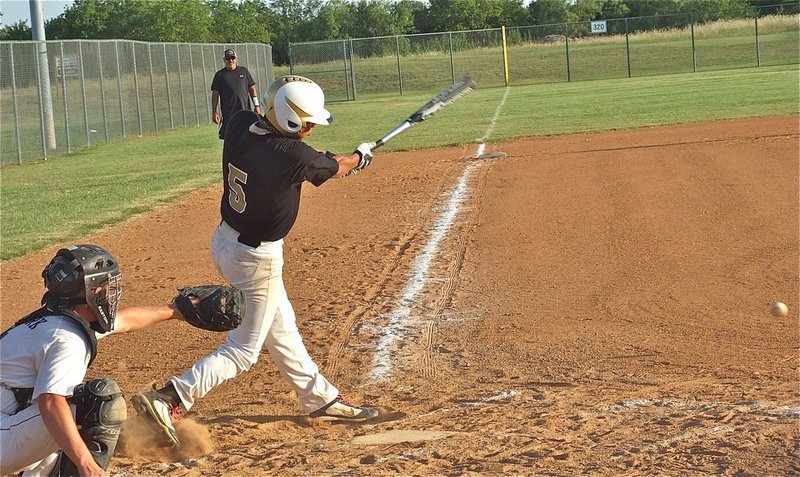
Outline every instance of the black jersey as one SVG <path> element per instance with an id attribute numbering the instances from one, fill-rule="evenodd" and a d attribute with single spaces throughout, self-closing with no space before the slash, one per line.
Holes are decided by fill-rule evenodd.
<path id="1" fill-rule="evenodd" d="M 317 151 L 299 140 L 282 136 L 274 132 L 259 134 L 250 131 L 250 126 L 259 121 L 258 115 L 251 111 L 240 111 L 230 119 L 225 136 L 223 151 L 223 194 L 221 200 L 221 214 L 224 221 L 239 232 L 248 242 L 275 241 L 284 238 L 295 223 L 299 209 L 301 186 L 307 180 L 317 187 L 336 174 L 339 167 L 335 159 Z"/>
<path id="2" fill-rule="evenodd" d="M 220 95 L 220 104 L 223 120 L 233 116 L 238 111 L 250 108 L 250 98 L 249 87 L 255 84 L 254 80 L 248 70 L 242 66 L 237 66 L 235 70 L 230 70 L 223 68 L 217 71 L 212 81 L 211 88 L 212 91 L 218 91 Z"/>

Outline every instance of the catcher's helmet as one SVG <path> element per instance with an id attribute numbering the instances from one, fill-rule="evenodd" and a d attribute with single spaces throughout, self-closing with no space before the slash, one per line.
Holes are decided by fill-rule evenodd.
<path id="1" fill-rule="evenodd" d="M 104 333 L 112 330 L 122 291 L 119 283 L 121 275 L 117 261 L 109 252 L 99 246 L 88 244 L 80 244 L 60 249 L 48 265 L 43 269 L 42 275 L 47 292 L 42 300 L 54 311 L 69 305 L 88 304 L 98 318 L 91 326 L 97 331 Z"/>
<path id="2" fill-rule="evenodd" d="M 275 129 L 284 136 L 295 137 L 306 128 L 307 123 L 326 125 L 330 124 L 333 119 L 332 115 L 324 106 L 325 100 L 323 91 L 316 83 L 305 77 L 294 75 L 280 77 L 271 83 L 265 94 L 267 107 L 266 118 Z"/>

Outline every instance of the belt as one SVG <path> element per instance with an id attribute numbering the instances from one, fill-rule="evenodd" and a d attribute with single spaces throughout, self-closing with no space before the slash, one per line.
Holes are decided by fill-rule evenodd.
<path id="1" fill-rule="evenodd" d="M 259 239 L 255 239 L 241 234 L 235 229 L 223 220 L 220 223 L 220 228 L 224 231 L 227 236 L 232 238 L 233 234 L 237 236 L 237 241 L 242 244 L 255 248 L 259 247 L 263 242 Z"/>
<path id="2" fill-rule="evenodd" d="M 20 406 L 26 406 L 30 404 L 32 399 L 34 388 L 24 388 L 7 386 L 5 383 L 0 383 L 0 386 L 9 390 L 13 392 L 15 399 Z"/>
<path id="3" fill-rule="evenodd" d="M 256 248 L 260 246 L 262 242 L 259 240 L 252 239 L 244 236 L 245 235 L 240 234 L 237 239 L 238 242 L 251 247 Z"/>

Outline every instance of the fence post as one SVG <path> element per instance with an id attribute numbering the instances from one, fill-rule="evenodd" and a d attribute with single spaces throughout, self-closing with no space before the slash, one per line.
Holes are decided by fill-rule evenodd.
<path id="1" fill-rule="evenodd" d="M 288 41 L 288 50 L 287 52 L 289 61 L 290 73 L 292 76 L 294 73 L 294 64 L 292 52 L 292 43 Z"/>
<path id="2" fill-rule="evenodd" d="M 37 62 L 37 71 L 39 82 L 40 98 L 41 116 L 45 129 L 45 135 L 46 147 L 50 149 L 57 149 L 57 144 L 55 130 L 55 126 L 50 79 L 50 73 L 47 44 L 43 30 L 39 36 L 35 24 L 33 27 L 34 40 L 40 40 L 35 43 Z"/>
<path id="3" fill-rule="evenodd" d="M 182 62 L 181 60 L 180 43 L 176 43 L 176 52 L 177 56 L 179 72 L 179 91 L 180 97 L 182 118 L 183 122 L 183 126 L 187 126 L 186 115 L 186 110 L 185 112 L 186 105 L 184 93 L 183 82 Z"/>
<path id="4" fill-rule="evenodd" d="M 203 78 L 203 88 L 205 99 L 205 104 L 204 109 L 206 112 L 206 122 L 210 124 L 211 120 L 209 105 L 210 103 L 209 96 L 209 84 L 207 81 L 206 71 L 205 56 L 202 45 L 201 48 L 201 55 Z"/>
<path id="5" fill-rule="evenodd" d="M 403 87 L 400 56 L 401 56 L 400 49 L 399 38 L 399 34 L 396 38 L 396 44 L 397 66 L 398 78 L 400 93 L 401 97 L 404 94 Z"/>
<path id="6" fill-rule="evenodd" d="M 115 40 L 114 43 L 115 52 L 115 56 L 117 75 L 119 101 L 120 113 L 120 120 L 122 133 L 122 137 L 126 138 L 125 120 L 123 94 L 122 82 L 120 66 L 119 59 L 118 44 L 118 40 Z"/>
<path id="7" fill-rule="evenodd" d="M 274 80 L 274 73 L 272 67 L 272 50 L 271 45 L 267 44 L 262 44 L 262 50 L 264 55 L 265 71 L 267 78 L 267 82 L 270 83 Z"/>
<path id="8" fill-rule="evenodd" d="M 452 32 L 448 32 L 449 42 L 450 57 L 451 77 L 452 84 L 455 84 L 455 77 L 454 64 L 453 51 Z"/>
<path id="9" fill-rule="evenodd" d="M 15 130 L 18 164 L 22 164 L 22 154 L 20 138 L 20 132 L 17 100 L 14 64 L 13 43 L 10 43 L 10 58 L 12 90 L 13 105 Z"/>
<path id="10" fill-rule="evenodd" d="M 199 116 L 198 112 L 196 88 L 195 79 L 195 72 L 193 63 L 192 44 L 189 44 L 190 70 L 190 74 L 192 89 L 191 88 L 194 107 L 196 123 L 196 126 L 199 126 Z"/>
<path id="11" fill-rule="evenodd" d="M 87 146 L 91 146 L 91 139 L 89 122 L 88 117 L 87 97 L 86 96 L 85 79 L 84 64 L 82 50 L 82 45 L 83 41 L 78 41 L 79 57 L 81 73 L 81 87 L 83 108 L 85 129 L 86 141 Z M 13 71 L 13 65 L 12 68 Z"/>
<path id="12" fill-rule="evenodd" d="M 260 75 L 260 71 L 258 61 L 257 47 L 253 46 L 253 48 L 257 52 L 251 56 L 250 50 L 251 48 L 251 44 L 246 42 L 245 49 L 249 66 L 249 71 L 251 71 L 251 77 L 253 72 L 255 72 L 255 76 L 253 78 L 257 86 L 257 91 L 260 89 L 262 84 Z M 251 59 L 255 63 L 255 67 L 253 67 L 253 63 L 251 63 Z M 255 109 L 253 106 L 251 110 Z M 252 105 L 252 101 L 251 99 L 251 107 Z M 250 96 L 248 92 L 248 97 Z"/>
<path id="13" fill-rule="evenodd" d="M 349 40 L 350 62 L 350 69 L 352 80 L 352 84 L 353 100 L 357 99 L 357 93 L 356 80 L 354 60 L 353 41 L 352 37 Z"/>
<path id="14" fill-rule="evenodd" d="M 758 8 L 754 8 L 755 12 L 754 14 L 755 26 L 756 53 L 757 67 L 760 67 L 760 46 L 759 41 L 758 18 L 760 12 Z"/>
<path id="15" fill-rule="evenodd" d="M 109 129 L 108 124 L 106 103 L 104 81 L 103 67 L 101 51 L 101 47 L 102 43 L 98 43 L 98 62 L 100 73 L 100 79 L 101 101 L 103 115 L 104 133 L 105 141 L 109 143 Z"/>
<path id="16" fill-rule="evenodd" d="M 697 72 L 696 54 L 695 33 L 694 29 L 695 19 L 693 12 L 690 16 L 690 22 L 692 53 L 693 72 Z"/>
<path id="17" fill-rule="evenodd" d="M 47 161 L 47 141 L 48 137 L 45 128 L 46 119 L 45 118 L 45 114 L 43 92 L 43 88 L 39 87 L 37 90 L 39 99 L 40 119 L 40 125 L 41 133 L 43 158 Z M 35 55 L 37 76 L 39 77 L 39 85 L 43 83 L 41 78 L 42 74 L 40 54 Z M 49 82 L 49 78 L 45 79 Z M 38 45 L 36 47 L 38 50 Z"/>
<path id="18" fill-rule="evenodd" d="M 350 84 L 351 79 L 349 74 L 348 63 L 348 57 L 347 40 L 343 39 L 342 42 L 342 47 L 344 66 L 344 79 L 346 91 L 346 99 L 349 100 L 353 99 L 350 94 L 351 89 Z"/>
<path id="19" fill-rule="evenodd" d="M 169 82 L 168 66 L 166 46 L 166 42 L 163 45 L 164 60 L 165 70 L 165 77 L 167 96 L 170 124 L 170 128 L 174 130 L 174 124 L 172 107 L 171 102 L 171 94 Z"/>
<path id="20" fill-rule="evenodd" d="M 628 78 L 632 77 L 631 61 L 631 57 L 629 39 L 629 29 L 628 18 L 625 18 L 625 32 L 626 44 L 627 64 Z"/>
<path id="21" fill-rule="evenodd" d="M 156 93 L 154 82 L 153 64 L 152 57 L 152 44 L 148 42 L 148 50 L 149 68 L 150 76 L 151 96 L 153 111 L 154 129 L 157 133 L 159 131 L 158 124 L 157 114 Z"/>
<path id="22" fill-rule="evenodd" d="M 64 123 L 67 148 L 67 153 L 71 155 L 71 140 L 69 127 L 68 100 L 66 84 L 66 80 L 64 62 L 64 46 L 63 42 L 59 42 L 60 50 L 60 57 L 61 69 L 60 73 L 62 86 L 62 93 L 64 114 L 65 124 Z"/>
<path id="23" fill-rule="evenodd" d="M 263 87 L 265 92 L 267 86 L 264 86 L 265 81 L 263 81 L 262 76 L 262 71 L 260 67 L 259 60 L 258 47 L 257 44 L 254 48 L 256 53 L 252 56 L 255 62 L 255 70 L 256 76 L 254 79 L 258 86 L 257 90 Z"/>
<path id="24" fill-rule="evenodd" d="M 132 56 L 133 63 L 134 85 L 136 100 L 137 116 L 139 132 L 139 136 L 143 136 L 143 129 L 141 111 L 141 106 L 138 79 L 137 66 L 135 48 L 135 43 L 131 42 Z"/>
<path id="25" fill-rule="evenodd" d="M 565 34 L 566 56 L 567 82 L 571 82 L 570 60 L 569 47 L 569 25 L 567 22 L 565 25 Z"/>

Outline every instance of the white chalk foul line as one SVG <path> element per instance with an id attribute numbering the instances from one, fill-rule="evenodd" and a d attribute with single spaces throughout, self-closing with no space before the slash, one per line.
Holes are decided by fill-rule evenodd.
<path id="1" fill-rule="evenodd" d="M 504 94 L 499 104 L 491 121 L 490 125 L 485 133 L 481 138 L 477 140 L 479 144 L 475 156 L 476 158 L 484 153 L 485 146 L 485 142 L 491 135 L 496 127 L 497 122 L 499 118 L 500 111 L 505 103 L 509 92 L 511 87 L 506 87 Z"/>
<path id="2" fill-rule="evenodd" d="M 384 328 L 377 348 L 376 363 L 371 372 L 372 379 L 387 379 L 390 369 L 391 352 L 395 341 L 409 325 L 411 306 L 418 297 L 420 292 L 428 281 L 428 273 L 431 262 L 436 253 L 440 243 L 446 236 L 457 216 L 461 205 L 467 196 L 467 183 L 472 171 L 481 164 L 475 162 L 469 164 L 459 179 L 449 198 L 448 204 L 443 213 L 434 223 L 429 240 L 416 259 L 412 268 L 411 277 L 406 286 L 398 306 L 389 313 L 389 324 Z"/>
<path id="3" fill-rule="evenodd" d="M 430 238 L 416 259 L 412 267 L 410 278 L 404 290 L 399 303 L 388 315 L 388 325 L 382 329 L 376 352 L 376 361 L 370 374 L 372 380 L 384 380 L 388 378 L 391 370 L 391 355 L 396 340 L 402 335 L 404 330 L 409 329 L 412 325 L 410 318 L 411 306 L 418 297 L 420 292 L 429 280 L 428 274 L 431 262 L 438 250 L 440 242 L 444 239 L 455 221 L 462 204 L 468 196 L 468 181 L 474 170 L 482 165 L 482 162 L 472 162 L 466 167 L 451 193 L 446 207 L 440 217 L 435 221 L 430 233 Z M 510 88 L 506 88 L 504 95 L 495 112 L 489 127 L 483 137 L 479 139 L 479 145 L 474 157 L 481 155 L 485 146 L 484 141 L 489 138 L 496 125 L 501 109 L 505 102 Z"/>

